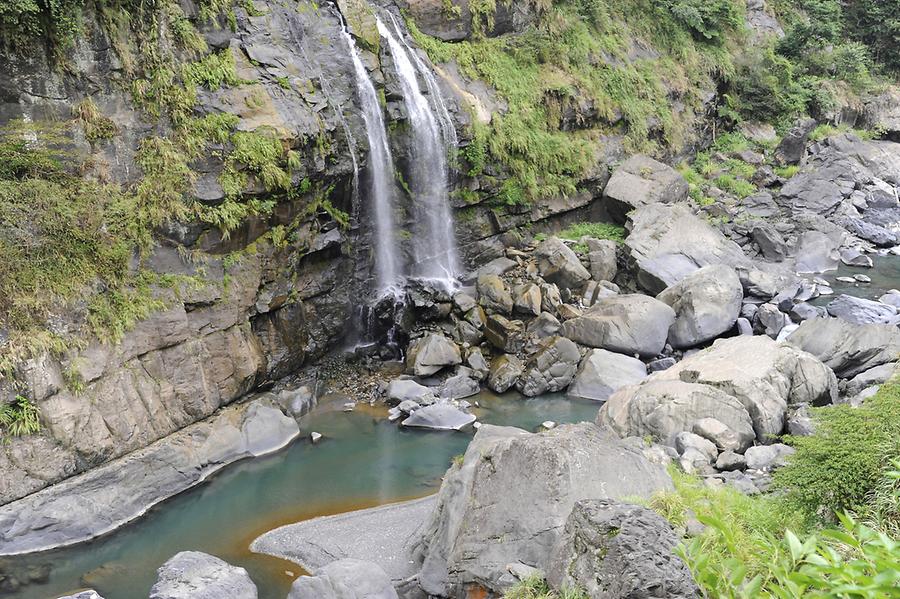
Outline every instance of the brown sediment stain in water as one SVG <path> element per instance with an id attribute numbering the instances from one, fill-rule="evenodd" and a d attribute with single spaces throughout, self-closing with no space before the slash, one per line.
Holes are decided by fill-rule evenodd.
<path id="1" fill-rule="evenodd" d="M 258 568 L 265 571 L 273 580 L 287 578 L 291 580 L 311 574 L 293 562 L 272 556 L 252 552 L 249 547 L 254 540 L 265 533 L 282 526 L 298 523 L 315 518 L 335 515 L 418 499 L 432 494 L 434 489 L 427 493 L 405 497 L 399 497 L 386 502 L 382 500 L 372 499 L 335 501 L 319 505 L 287 506 L 280 510 L 270 513 L 264 522 L 255 527 L 249 534 L 239 537 L 229 549 L 228 554 L 256 562 Z"/>

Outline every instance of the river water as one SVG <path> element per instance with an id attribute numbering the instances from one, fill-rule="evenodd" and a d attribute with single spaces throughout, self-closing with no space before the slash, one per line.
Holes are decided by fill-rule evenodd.
<path id="1" fill-rule="evenodd" d="M 439 433 L 407 430 L 386 421 L 383 412 L 357 408 L 356 412 L 337 411 L 336 404 L 324 404 L 301 420 L 302 438 L 276 455 L 235 464 L 204 484 L 159 505 L 137 522 L 94 542 L 36 555 L 0 559 L 0 570 L 17 573 L 50 569 L 47 579 L 5 596 L 21 599 L 46 599 L 89 586 L 108 599 L 145 599 L 156 578 L 156 569 L 175 553 L 185 550 L 201 550 L 247 569 L 260 591 L 260 599 L 284 599 L 300 569 L 288 562 L 248 552 L 252 539 L 272 528 L 316 516 L 333 514 L 426 495 L 435 491 L 452 458 L 463 453 L 472 435 L 464 432 Z M 485 393 L 475 398 L 482 407 L 476 410 L 480 421 L 534 430 L 542 421 L 573 422 L 593 420 L 600 404 L 566 399 L 559 394 L 526 400 L 514 393 L 501 396 Z M 324 433 L 325 439 L 315 446 L 307 440 L 309 431 Z"/>

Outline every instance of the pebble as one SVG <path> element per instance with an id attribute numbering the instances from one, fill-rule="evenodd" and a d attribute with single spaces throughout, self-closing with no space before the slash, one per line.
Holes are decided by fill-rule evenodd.
<path id="1" fill-rule="evenodd" d="M 553 421 L 548 421 L 542 422 L 541 427 L 546 430 L 550 430 L 556 427 L 557 423 Z"/>
<path id="2" fill-rule="evenodd" d="M 343 411 L 346 412 L 350 412 L 354 411 L 355 407 L 356 404 L 352 402 L 348 402 L 343 405 Z"/>
<path id="3" fill-rule="evenodd" d="M 820 296 L 827 295 L 833 295 L 834 293 L 833 289 L 829 286 L 820 286 L 819 285 L 818 290 Z"/>
<path id="4" fill-rule="evenodd" d="M 472 424 L 472 427 L 476 430 L 480 429 L 482 425 L 480 422 L 477 421 Z"/>
<path id="5" fill-rule="evenodd" d="M 834 279 L 837 281 L 847 283 L 853 283 L 857 282 L 855 278 L 846 276 L 839 276 Z"/>
<path id="6" fill-rule="evenodd" d="M 857 281 L 863 283 L 871 283 L 871 279 L 869 276 L 862 274 L 856 274 L 852 277 Z"/>
<path id="7" fill-rule="evenodd" d="M 315 444 L 319 442 L 323 437 L 324 436 L 320 433 L 314 431 L 310 433 L 310 439 L 313 444 Z"/>

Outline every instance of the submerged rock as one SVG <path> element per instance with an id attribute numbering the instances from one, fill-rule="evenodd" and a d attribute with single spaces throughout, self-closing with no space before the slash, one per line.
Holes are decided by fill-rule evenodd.
<path id="1" fill-rule="evenodd" d="M 459 430 L 473 423 L 476 417 L 461 410 L 448 403 L 438 403 L 423 407 L 413 412 L 409 417 L 402 421 L 403 426 L 414 428 L 422 428 L 434 430 Z"/>
<path id="2" fill-rule="evenodd" d="M 508 564 L 520 561 L 540 569 L 546 569 L 551 559 L 552 550 L 575 503 L 583 499 L 621 499 L 632 496 L 647 497 L 660 490 L 672 489 L 672 484 L 663 466 L 651 463 L 643 454 L 639 442 L 620 441 L 592 424 L 583 423 L 578 425 L 562 425 L 546 433 L 533 434 L 514 428 L 483 425 L 469 446 L 461 465 L 453 466 L 445 477 L 430 519 L 422 529 L 417 551 L 420 570 L 416 578 L 423 592 L 438 596 L 449 596 L 452 590 L 474 583 L 496 593 L 502 592 Z"/>
<path id="3" fill-rule="evenodd" d="M 397 599 L 398 595 L 392 584 L 391 580 L 381 568 L 374 563 L 353 559 L 342 559 L 331 563 L 318 570 L 315 576 L 302 576 L 293 583 L 288 599 Z"/>
<path id="4" fill-rule="evenodd" d="M 254 599 L 258 597 L 257 589 L 245 569 L 231 565 L 217 557 L 196 551 L 185 551 L 177 554 L 159 568 L 157 581 L 150 591 L 150 599 L 222 599 L 226 597 L 230 599 Z"/>
<path id="5" fill-rule="evenodd" d="M 620 503 L 605 499 L 590 499 L 577 502 L 567 520 L 562 534 L 554 549 L 548 570 L 548 580 L 554 588 L 583 589 L 591 599 L 629 599 L 659 597 L 670 599 L 691 599 L 701 596 L 686 564 L 674 554 L 680 540 L 666 520 L 648 508 Z"/>

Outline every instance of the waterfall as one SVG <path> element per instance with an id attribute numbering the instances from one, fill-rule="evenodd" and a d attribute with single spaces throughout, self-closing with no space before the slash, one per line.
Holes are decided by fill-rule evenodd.
<path id="1" fill-rule="evenodd" d="M 415 225 L 412 245 L 414 261 L 412 275 L 449 289 L 454 287 L 460 270 L 449 198 L 448 142 L 455 139 L 455 132 L 451 135 L 452 123 L 446 113 L 447 126 L 441 127 L 430 104 L 420 88 L 417 74 L 420 73 L 439 110 L 446 111 L 431 72 L 405 42 L 401 43 L 399 36 L 376 17 L 378 31 L 388 42 L 400 81 L 412 131 L 414 153 L 411 157 L 411 177 L 410 186 L 413 197 L 413 214 Z"/>
<path id="2" fill-rule="evenodd" d="M 402 285 L 398 252 L 398 234 L 394 212 L 395 187 L 394 182 L 395 171 L 381 107 L 373 84 L 360 57 L 359 52 L 346 24 L 342 22 L 342 34 L 347 44 L 354 66 L 356 83 L 369 145 L 368 171 L 370 176 L 370 194 L 374 210 L 375 240 L 375 267 L 378 296 L 402 294 Z"/>

